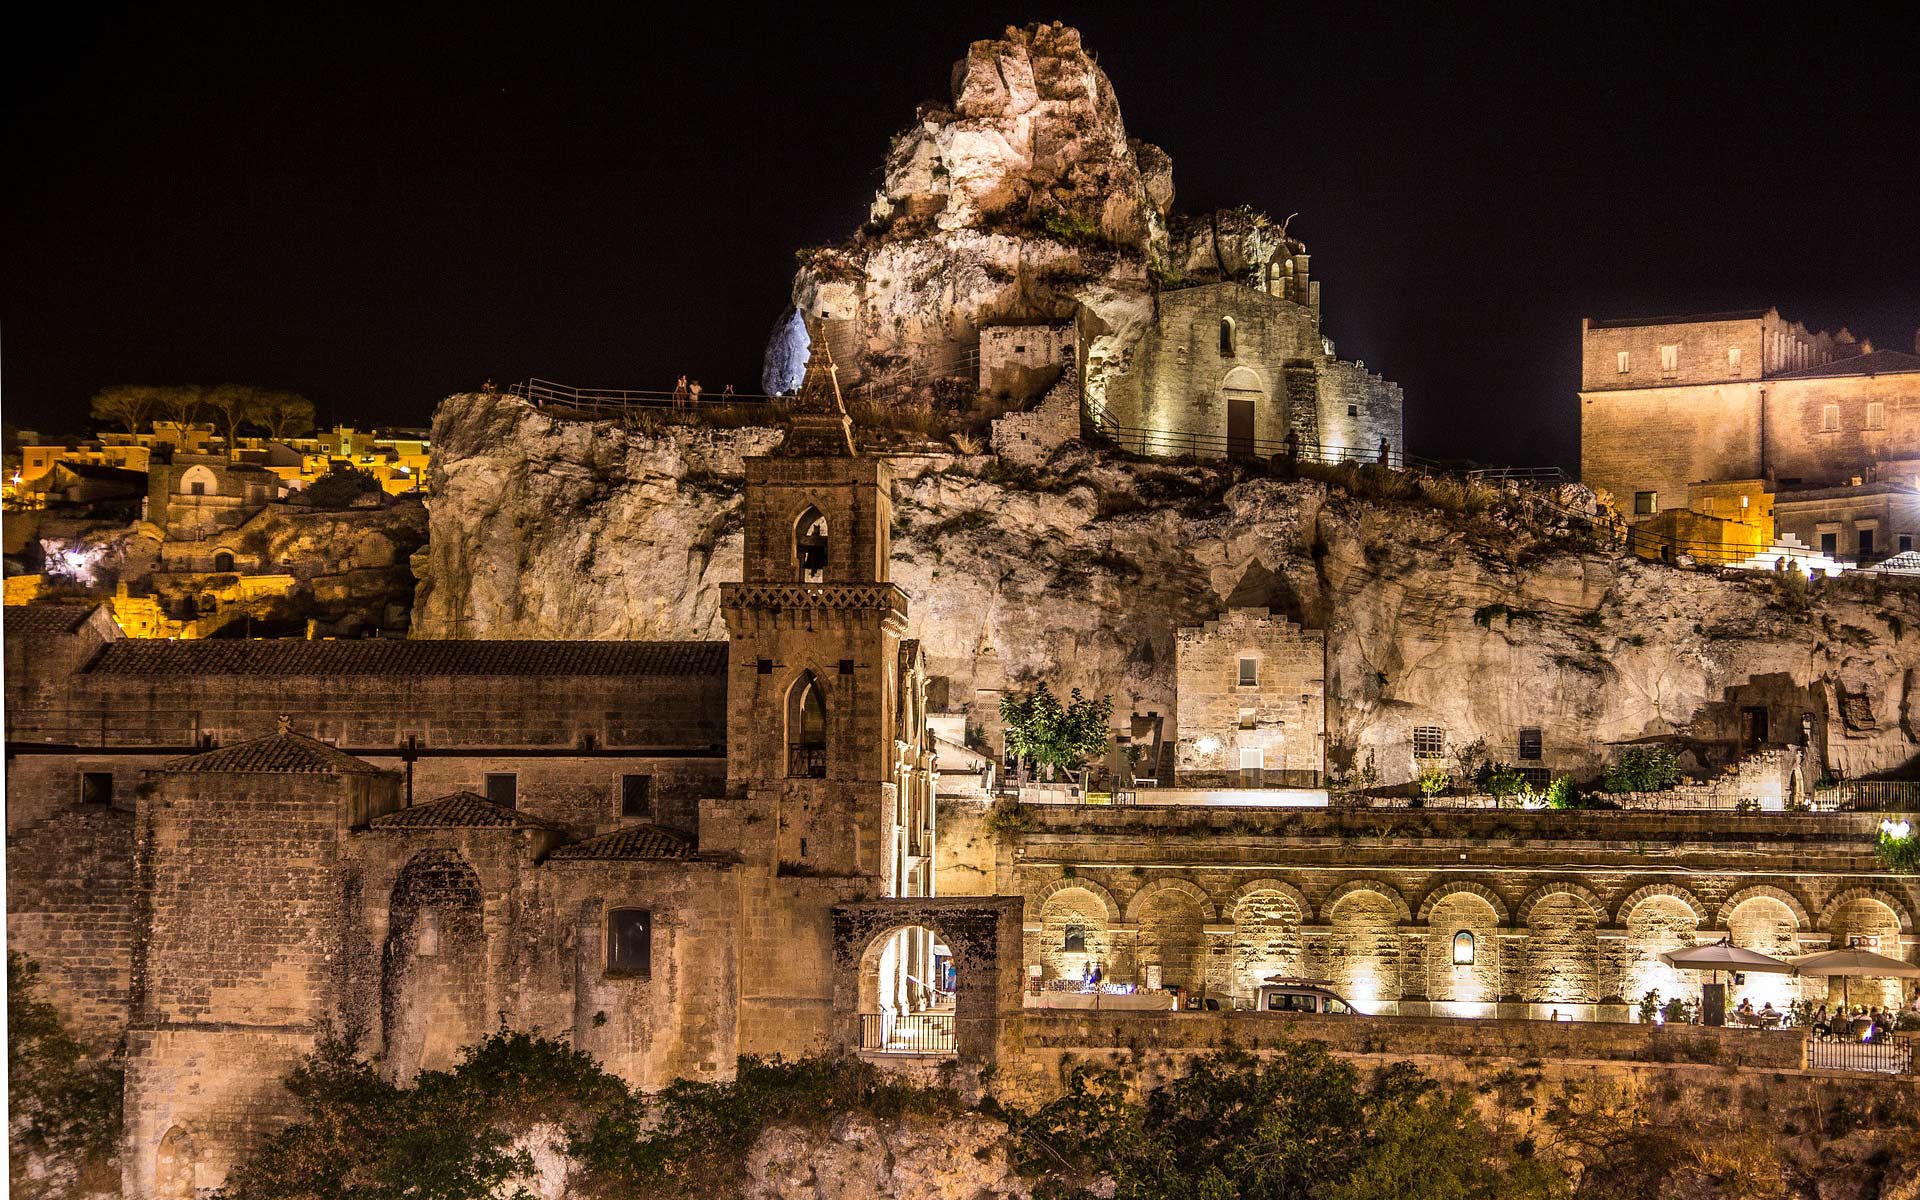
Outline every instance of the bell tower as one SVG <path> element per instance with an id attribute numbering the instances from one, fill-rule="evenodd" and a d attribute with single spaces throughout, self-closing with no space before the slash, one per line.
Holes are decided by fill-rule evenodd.
<path id="1" fill-rule="evenodd" d="M 826 339 L 812 329 L 813 350 L 786 437 L 772 454 L 746 459 L 744 581 L 723 587 L 722 607 L 730 638 L 727 797 L 702 812 L 702 848 L 737 852 L 746 864 L 773 868 L 776 874 L 868 878 L 881 882 L 880 895 L 899 894 L 896 842 L 900 823 L 895 728 L 908 600 L 889 580 L 890 470 L 884 461 L 857 452 Z"/>

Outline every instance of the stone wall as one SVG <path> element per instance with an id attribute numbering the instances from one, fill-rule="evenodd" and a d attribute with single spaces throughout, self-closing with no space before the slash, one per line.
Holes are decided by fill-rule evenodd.
<path id="1" fill-rule="evenodd" d="M 72 1033 L 95 1048 L 109 1048 L 125 1028 L 134 925 L 134 815 L 129 808 L 87 807 L 54 815 L 25 828 L 10 830 L 7 839 L 7 929 L 9 950 L 26 955 L 40 967 L 40 995 L 57 1006 Z M 9 770 L 8 807 L 12 810 L 17 773 Z"/>
<path id="2" fill-rule="evenodd" d="M 1325 664 L 1324 634 L 1271 614 L 1264 608 L 1233 609 L 1201 626 L 1181 628 L 1176 634 L 1177 740 L 1174 783 L 1180 787 L 1256 786 L 1319 787 L 1324 772 Z M 1241 663 L 1250 659 L 1254 667 L 1254 682 L 1242 683 Z"/>
<path id="3" fill-rule="evenodd" d="M 1075 327 L 1070 321 L 1057 324 L 984 325 L 979 334 L 979 389 L 993 397 L 1007 396 L 1019 402 L 1044 394 L 1065 375 L 1071 375 L 1075 356 Z M 1078 388 L 1073 389 L 1077 410 Z"/>
<path id="4" fill-rule="evenodd" d="M 1316 364 L 1319 450 L 1324 455 L 1374 462 L 1383 440 L 1390 451 L 1389 461 L 1398 463 L 1406 448 L 1403 426 L 1404 395 L 1401 387 L 1366 369 L 1365 364 L 1326 359 Z"/>
<path id="5" fill-rule="evenodd" d="M 1656 509 L 1684 505 L 1689 485 L 1698 481 L 1752 477 L 1761 474 L 1760 392 L 1757 384 L 1728 383 L 1583 393 L 1581 403 L 1581 480 L 1609 494 L 1629 521 L 1652 515 L 1636 505 L 1636 493 L 1651 492 Z"/>
<path id="6" fill-rule="evenodd" d="M 992 450 L 1008 463 L 1033 467 L 1044 462 L 1063 445 L 1080 437 L 1082 430 L 1082 405 L 1077 372 L 1070 368 L 1051 388 L 1037 405 L 1027 411 L 1008 413 L 992 422 Z"/>

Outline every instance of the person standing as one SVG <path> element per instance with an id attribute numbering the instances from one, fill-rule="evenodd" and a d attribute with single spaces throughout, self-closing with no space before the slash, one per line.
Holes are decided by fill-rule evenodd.
<path id="1" fill-rule="evenodd" d="M 674 409 L 680 409 L 686 406 L 689 394 L 687 375 L 683 374 L 678 377 L 673 393 L 672 401 Z"/>

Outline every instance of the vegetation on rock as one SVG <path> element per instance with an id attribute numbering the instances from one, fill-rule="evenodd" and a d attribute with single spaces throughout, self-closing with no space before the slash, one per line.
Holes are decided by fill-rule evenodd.
<path id="1" fill-rule="evenodd" d="M 9 953 L 7 962 L 9 1154 L 14 1197 L 62 1194 L 75 1179 L 99 1172 L 117 1150 L 122 1130 L 122 1067 L 117 1057 L 94 1055 L 68 1031 L 55 1005 L 37 995 L 38 966 L 21 954 Z"/>
<path id="2" fill-rule="evenodd" d="M 1663 791 L 1679 784 L 1684 777 L 1678 766 L 1676 756 L 1671 749 L 1658 745 L 1627 746 L 1606 770 L 1602 782 L 1604 791 L 1619 793 Z"/>
<path id="3" fill-rule="evenodd" d="M 1006 728 L 1006 745 L 1020 760 L 1047 768 L 1050 777 L 1053 770 L 1075 770 L 1087 760 L 1105 753 L 1110 743 L 1111 697 L 1087 698 L 1076 687 L 1063 705 L 1044 681 L 1024 696 L 1010 694 L 1002 698 L 1000 709 Z"/>

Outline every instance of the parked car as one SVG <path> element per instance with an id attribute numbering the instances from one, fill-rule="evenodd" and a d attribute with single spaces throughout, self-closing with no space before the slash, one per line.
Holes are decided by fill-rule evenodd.
<path id="1" fill-rule="evenodd" d="M 1362 1015 L 1356 1007 L 1333 991 L 1331 981 L 1277 976 L 1268 978 L 1258 990 L 1258 1010 L 1264 1012 L 1289 1012 L 1346 1015 Z"/>

